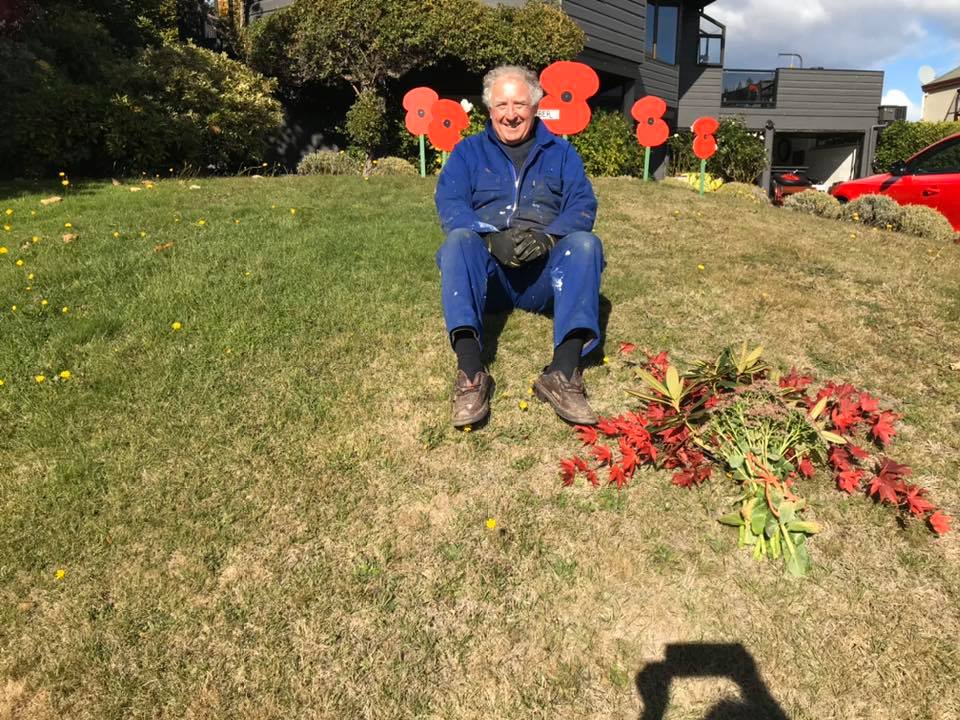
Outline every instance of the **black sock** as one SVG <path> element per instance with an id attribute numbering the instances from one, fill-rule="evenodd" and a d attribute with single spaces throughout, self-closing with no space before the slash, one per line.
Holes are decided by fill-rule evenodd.
<path id="1" fill-rule="evenodd" d="M 471 330 L 463 330 L 454 332 L 453 349 L 457 356 L 458 368 L 464 372 L 471 381 L 477 373 L 483 370 L 480 345 L 476 336 Z"/>
<path id="2" fill-rule="evenodd" d="M 548 369 L 548 373 L 559 369 L 568 380 L 572 377 L 579 363 L 581 353 L 587 337 L 587 332 L 582 330 L 575 330 L 567 335 L 555 349 L 552 361 Z"/>

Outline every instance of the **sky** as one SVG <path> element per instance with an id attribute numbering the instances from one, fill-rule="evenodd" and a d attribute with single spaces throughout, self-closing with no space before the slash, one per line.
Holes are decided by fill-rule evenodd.
<path id="1" fill-rule="evenodd" d="M 908 119 L 920 119 L 922 94 L 918 72 L 922 66 L 930 66 L 938 77 L 960 65 L 960 0 L 798 0 L 775 2 L 768 0 L 718 0 L 705 9 L 706 13 L 727 26 L 725 67 L 729 69 L 768 69 L 789 65 L 791 59 L 777 56 L 782 51 L 802 54 L 804 67 L 884 70 L 883 104 L 908 105 Z"/>

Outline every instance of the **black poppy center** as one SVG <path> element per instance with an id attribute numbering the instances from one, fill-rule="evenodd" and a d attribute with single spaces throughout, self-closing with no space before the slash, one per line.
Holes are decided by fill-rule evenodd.
<path id="1" fill-rule="evenodd" d="M 561 95 L 561 100 L 565 102 L 571 102 L 573 98 L 572 92 L 568 91 L 564 91 Z"/>
<path id="2" fill-rule="evenodd" d="M 647 122 L 648 125 L 651 126 L 654 124 L 655 124 L 655 120 L 653 117 L 649 117 L 646 122 Z"/>
<path id="3" fill-rule="evenodd" d="M 447 119 L 443 120 L 443 126 L 449 129 L 452 125 L 452 121 L 450 119 Z"/>
<path id="4" fill-rule="evenodd" d="M 417 110 L 417 115 L 421 118 L 425 117 L 425 110 L 421 108 Z"/>

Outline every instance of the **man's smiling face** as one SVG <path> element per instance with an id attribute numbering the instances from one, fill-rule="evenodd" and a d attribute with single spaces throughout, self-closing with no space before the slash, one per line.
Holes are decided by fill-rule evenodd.
<path id="1" fill-rule="evenodd" d="M 536 110 L 531 101 L 531 95 L 527 83 L 520 77 L 510 75 L 499 78 L 492 86 L 490 114 L 493 128 L 499 139 L 506 144 L 517 144 L 527 139 L 532 132 Z"/>

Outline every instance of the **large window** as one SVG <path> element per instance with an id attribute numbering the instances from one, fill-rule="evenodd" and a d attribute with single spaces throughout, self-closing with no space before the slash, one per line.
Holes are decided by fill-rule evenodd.
<path id="1" fill-rule="evenodd" d="M 917 174 L 931 174 L 960 173 L 960 141 L 955 141 L 940 146 L 916 159 L 911 165 L 910 170 Z"/>
<path id="2" fill-rule="evenodd" d="M 647 4 L 646 25 L 646 57 L 670 64 L 676 64 L 679 27 L 680 6 L 665 0 L 648 0 Z"/>

